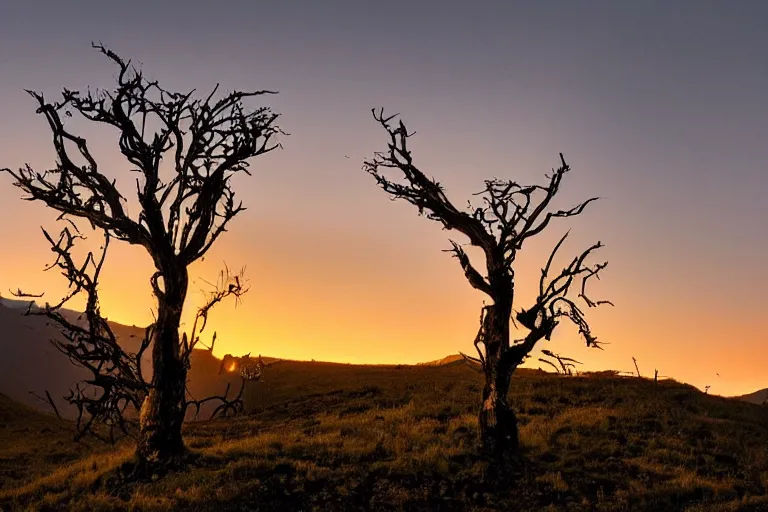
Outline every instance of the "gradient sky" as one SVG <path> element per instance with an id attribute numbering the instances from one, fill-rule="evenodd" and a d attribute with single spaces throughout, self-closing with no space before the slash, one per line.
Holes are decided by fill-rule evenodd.
<path id="1" fill-rule="evenodd" d="M 574 171 L 566 177 L 558 205 L 566 206 L 593 195 L 604 197 L 580 217 L 552 224 L 548 234 L 524 249 L 517 272 L 521 299 L 526 299 L 555 240 L 571 228 L 566 257 L 600 239 L 610 265 L 592 295 L 613 300 L 617 307 L 589 312 L 594 333 L 610 344 L 602 351 L 585 349 L 574 328 L 564 327 L 546 347 L 584 361 L 583 369 L 631 370 L 634 355 L 644 374 L 660 373 L 724 395 L 745 393 L 768 386 L 765 319 L 768 239 L 768 172 L 764 150 L 768 136 L 768 3 L 760 1 L 594 2 L 369 2 L 365 1 L 181 2 L 52 2 L 7 0 L 0 7 L 0 167 L 51 166 L 54 157 L 47 127 L 23 87 L 55 95 L 61 87 L 110 86 L 115 68 L 88 46 L 93 39 L 142 64 L 145 72 L 171 89 L 208 91 L 219 81 L 225 90 L 273 88 L 281 93 L 268 101 L 282 116 L 284 150 L 253 160 L 254 177 L 236 180 L 238 193 L 248 207 L 202 263 L 194 265 L 189 307 L 201 303 L 199 277 L 212 280 L 224 260 L 235 268 L 246 264 L 252 287 L 241 306 L 222 305 L 212 315 L 211 330 L 218 330 L 217 354 L 250 352 L 280 357 L 351 362 L 416 363 L 471 349 L 483 295 L 468 286 L 455 259 L 442 252 L 457 235 L 422 217 L 408 203 L 391 201 L 360 168 L 363 159 L 385 146 L 385 134 L 371 118 L 370 108 L 381 106 L 402 114 L 409 128 L 418 132 L 411 143 L 417 165 L 444 183 L 453 202 L 460 206 L 492 176 L 539 182 L 563 153 Z M 0 177 L 0 289 L 48 290 L 51 300 L 63 291 L 63 278 L 41 271 L 51 257 L 38 226 L 56 229 L 55 214 L 38 204 L 23 202 L 7 175 Z M 102 306 L 109 319 L 142 326 L 151 320 L 150 260 L 142 249 L 114 244 L 103 281 Z M 114 132 L 84 131 L 107 173 L 125 179 L 127 164 L 116 157 Z"/>

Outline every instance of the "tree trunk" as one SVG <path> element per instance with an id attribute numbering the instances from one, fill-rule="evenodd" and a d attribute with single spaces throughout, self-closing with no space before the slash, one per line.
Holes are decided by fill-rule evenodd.
<path id="1" fill-rule="evenodd" d="M 479 415 L 479 429 L 482 448 L 487 454 L 499 459 L 507 458 L 517 452 L 519 444 L 517 422 L 516 416 L 508 404 L 507 397 L 513 368 L 503 356 L 509 345 L 509 327 L 511 308 L 497 304 L 489 307 L 484 320 L 484 332 L 486 349 L 485 382 L 482 398 L 482 405 Z"/>
<path id="2" fill-rule="evenodd" d="M 186 368 L 180 356 L 180 346 L 179 329 L 182 310 L 188 288 L 188 276 L 186 268 L 170 265 L 163 272 L 164 293 L 158 297 L 158 313 L 153 335 L 152 357 L 153 361 L 152 386 L 141 407 L 139 437 L 136 451 L 141 466 L 150 467 L 172 466 L 181 462 L 186 452 L 181 432 L 184 418 L 183 404 L 186 384 Z"/>

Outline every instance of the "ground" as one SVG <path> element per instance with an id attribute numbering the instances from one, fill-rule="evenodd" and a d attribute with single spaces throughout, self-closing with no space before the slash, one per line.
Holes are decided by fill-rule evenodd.
<path id="1" fill-rule="evenodd" d="M 698 511 L 768 510 L 768 410 L 760 406 L 705 394 L 672 380 L 659 382 L 607 374 L 570 377 L 520 370 L 513 379 L 510 399 L 519 416 L 523 454 L 499 484 L 489 477 L 487 463 L 476 455 L 476 414 L 480 398 L 481 376 L 461 361 L 444 366 L 361 366 L 303 362 L 280 362 L 267 368 L 264 382 L 252 385 L 246 396 L 251 413 L 241 417 L 186 425 L 186 440 L 196 457 L 188 470 L 143 483 L 125 482 L 120 475 L 131 456 L 131 445 L 105 446 L 93 441 L 73 443 L 68 424 L 6 400 L 0 400 L 0 510 L 347 510 L 675 510 Z"/>

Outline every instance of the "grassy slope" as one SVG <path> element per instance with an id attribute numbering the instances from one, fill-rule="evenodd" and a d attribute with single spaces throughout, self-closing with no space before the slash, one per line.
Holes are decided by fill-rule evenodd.
<path id="1" fill-rule="evenodd" d="M 52 414 L 43 413 L 22 404 L 14 402 L 4 395 L 0 394 L 0 495 L 23 482 L 47 475 L 57 466 L 78 460 L 85 453 L 99 453 L 109 450 L 105 446 L 92 442 L 76 443 L 72 441 L 72 429 L 70 424 L 61 421 Z"/>
<path id="2" fill-rule="evenodd" d="M 19 418 L 15 427 L 0 429 L 0 476 L 16 472 L 10 485 L 0 486 L 0 509 L 201 510 L 357 510 L 361 509 L 596 510 L 768 510 L 768 411 L 758 406 L 703 394 L 691 387 L 668 381 L 657 384 L 643 379 L 598 376 L 566 378 L 523 370 L 514 377 L 511 399 L 519 415 L 526 462 L 517 468 L 517 482 L 496 490 L 482 483 L 486 465 L 474 457 L 480 376 L 462 363 L 439 367 L 367 367 L 318 363 L 281 362 L 269 367 L 265 382 L 249 389 L 247 399 L 255 411 L 248 417 L 187 425 L 187 443 L 201 456 L 191 469 L 147 484 L 121 484 L 112 470 L 130 457 L 129 446 L 95 454 L 89 448 L 81 450 L 80 459 L 57 427 L 42 437 L 27 441 L 42 423 L 37 413 Z M 9 405 L 0 401 L 0 424 L 5 423 L 2 411 Z"/>

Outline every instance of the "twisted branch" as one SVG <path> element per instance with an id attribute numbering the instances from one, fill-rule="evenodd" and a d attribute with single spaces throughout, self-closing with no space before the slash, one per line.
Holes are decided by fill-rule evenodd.
<path id="1" fill-rule="evenodd" d="M 76 364 L 89 369 L 94 377 L 73 389 L 67 399 L 79 409 L 79 431 L 92 431 L 93 422 L 109 424 L 110 438 L 114 429 L 128 430 L 124 412 L 130 408 L 138 410 L 151 385 L 142 379 L 141 356 L 154 336 L 154 324 L 148 328 L 138 354 L 127 354 L 121 349 L 106 320 L 100 316 L 96 288 L 110 238 L 145 247 L 157 269 L 149 281 L 160 304 L 166 304 L 166 285 L 183 274 L 183 291 L 176 290 L 175 301 L 186 294 L 186 267 L 204 256 L 235 216 L 245 210 L 235 193 L 231 178 L 242 173 L 249 175 L 249 159 L 280 148 L 274 137 L 284 133 L 275 124 L 278 117 L 268 106 L 249 110 L 244 103 L 250 98 L 276 94 L 272 91 L 232 92 L 217 99 L 218 85 L 205 98 L 193 98 L 194 91 L 175 93 L 146 78 L 142 71 L 99 43 L 92 46 L 117 68 L 116 84 L 112 89 L 81 92 L 63 89 L 60 101 L 48 102 L 41 92 L 27 91 L 37 103 L 37 113 L 45 117 L 50 130 L 57 159 L 52 169 L 37 171 L 28 164 L 18 170 L 0 169 L 10 175 L 27 200 L 38 200 L 60 213 L 58 218 L 69 223 L 57 241 L 44 231 L 57 258 L 50 268 L 58 267 L 69 281 L 72 290 L 58 304 L 40 311 L 57 322 L 65 337 L 53 343 Z M 135 191 L 139 206 L 138 215 L 130 216 L 125 207 L 126 196 L 102 172 L 85 139 L 71 131 L 64 120 L 74 114 L 87 120 L 117 130 L 119 150 L 137 174 Z M 155 352 L 155 363 L 166 357 L 182 359 L 181 363 L 189 368 L 189 356 L 206 324 L 209 309 L 228 296 L 240 297 L 246 290 L 240 276 L 230 276 L 228 268 L 221 281 L 228 286 L 213 293 L 206 305 L 197 312 L 192 332 L 181 340 L 182 347 L 163 347 Z M 82 265 L 75 265 L 70 252 L 76 240 L 82 237 L 72 219 L 85 219 L 92 228 L 104 231 L 105 241 L 100 259 L 89 253 Z M 86 327 L 68 322 L 57 310 L 79 292 L 87 292 Z M 168 177 L 161 174 L 160 162 L 172 162 Z M 161 336 L 175 344 L 176 336 Z M 102 390 L 91 397 L 94 386 Z"/>
<path id="2" fill-rule="evenodd" d="M 100 255 L 97 259 L 92 251 L 88 253 L 83 263 L 77 264 L 71 254 L 77 240 L 85 238 L 78 232 L 74 233 L 66 226 L 55 241 L 47 231 L 42 230 L 57 258 L 45 270 L 58 269 L 67 280 L 71 291 L 53 306 L 47 303 L 43 308 L 33 308 L 31 303 L 25 314 L 45 316 L 54 321 L 61 330 L 62 338 L 50 340 L 56 349 L 68 357 L 72 363 L 89 371 L 91 376 L 82 383 L 77 383 L 64 399 L 77 410 L 75 439 L 79 439 L 88 434 L 110 442 L 115 442 L 119 434 L 128 434 L 132 424 L 129 414 L 137 412 L 150 387 L 142 375 L 141 360 L 150 343 L 149 330 L 136 353 L 126 352 L 120 345 L 107 320 L 101 316 L 98 295 L 99 278 L 103 267 L 111 235 L 105 232 Z M 61 309 L 79 293 L 86 293 L 85 322 L 71 322 L 61 313 Z M 14 294 L 19 297 L 38 297 L 42 295 L 26 294 L 20 291 Z M 49 393 L 45 391 L 48 399 L 58 414 Z M 106 426 L 105 435 L 97 426 Z"/>
<path id="3" fill-rule="evenodd" d="M 192 98 L 194 91 L 183 93 L 172 92 L 145 78 L 144 73 L 100 44 L 92 45 L 118 68 L 116 89 L 79 92 L 64 88 L 60 102 L 47 102 L 41 93 L 27 91 L 38 103 L 37 113 L 44 115 L 51 130 L 58 162 L 53 169 L 39 172 L 27 165 L 19 170 L 1 169 L 13 177 L 14 185 L 26 192 L 28 200 L 39 200 L 65 215 L 82 218 L 116 238 L 146 247 L 150 254 L 173 253 L 185 266 L 203 256 L 225 229 L 233 217 L 245 209 L 237 200 L 230 180 L 237 173 L 248 173 L 249 159 L 281 147 L 274 139 L 276 134 L 283 133 L 275 124 L 278 115 L 265 106 L 248 111 L 242 102 L 246 99 L 276 93 L 266 90 L 247 92 L 235 91 L 216 101 L 214 97 L 218 86 L 204 99 Z M 137 218 L 129 217 L 122 204 L 126 199 L 101 172 L 84 139 L 68 131 L 61 117 L 62 111 L 68 118 L 74 111 L 86 119 L 115 128 L 119 134 L 119 149 L 140 176 L 136 181 L 136 191 L 141 210 Z M 165 182 L 160 175 L 160 162 L 172 151 L 173 170 L 171 179 Z M 68 147 L 73 145 L 86 165 L 77 165 Z M 146 126 L 153 123 L 161 127 L 154 134 L 147 133 Z"/>
<path id="4" fill-rule="evenodd" d="M 392 199 L 402 199 L 416 206 L 420 214 L 440 222 L 445 229 L 454 229 L 465 235 L 471 244 L 482 249 L 485 257 L 485 274 L 481 273 L 458 242 L 451 240 L 452 249 L 446 250 L 457 258 L 470 285 L 491 297 L 493 305 L 482 307 L 479 330 L 474 342 L 479 358 L 462 355 L 467 361 L 480 363 L 486 370 L 490 360 L 486 340 L 486 313 L 489 308 L 499 308 L 496 314 L 506 315 L 514 301 L 514 263 L 517 253 L 528 239 L 543 232 L 555 218 L 567 218 L 579 215 L 598 197 L 592 197 L 570 208 L 557 210 L 551 208 L 552 199 L 559 193 L 563 177 L 572 170 L 560 153 L 560 167 L 547 176 L 548 184 L 522 185 L 512 180 L 491 179 L 484 182 L 486 188 L 473 195 L 481 197 L 481 206 L 474 206 L 469 201 L 467 211 L 459 211 L 448 198 L 439 182 L 429 178 L 416 167 L 407 140 L 414 135 L 396 115 L 385 116 L 382 109 L 373 111 L 373 117 L 384 129 L 388 136 L 387 151 L 376 152 L 372 158 L 364 162 L 363 168 Z M 591 332 L 583 312 L 569 295 L 573 282 L 582 279 L 579 296 L 589 308 L 612 303 L 604 300 L 594 302 L 586 294 L 586 282 L 593 277 L 597 278 L 608 263 L 586 264 L 588 257 L 603 245 L 599 242 L 586 249 L 555 277 L 548 281 L 555 255 L 567 237 L 567 232 L 556 245 L 542 271 L 538 297 L 530 310 L 522 309 L 504 322 L 516 320 L 529 331 L 525 337 L 512 343 L 508 338 L 501 341 L 502 356 L 498 362 L 502 369 L 513 369 L 527 358 L 538 341 L 550 338 L 560 318 L 564 317 L 577 325 L 588 346 L 599 347 L 598 340 Z"/>

